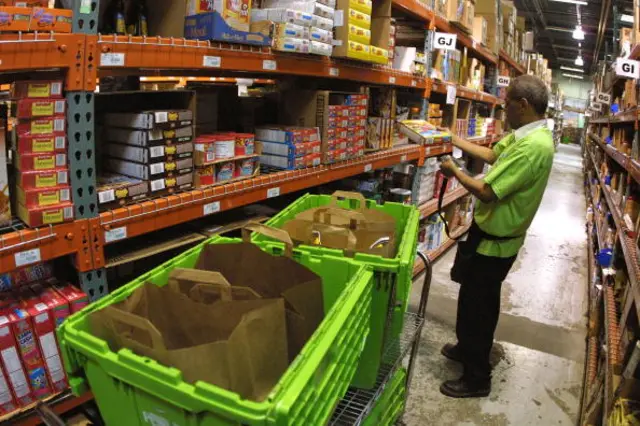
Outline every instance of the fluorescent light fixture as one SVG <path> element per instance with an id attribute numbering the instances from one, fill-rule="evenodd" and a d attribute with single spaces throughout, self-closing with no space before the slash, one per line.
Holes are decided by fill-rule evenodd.
<path id="1" fill-rule="evenodd" d="M 582 5 L 587 5 L 589 4 L 585 1 L 579 0 L 551 0 L 553 1 L 565 3 L 575 4 Z"/>
<path id="2" fill-rule="evenodd" d="M 583 66 L 584 64 L 583 58 L 580 56 L 578 56 L 575 60 L 574 64 L 577 66 Z"/>
<path id="3" fill-rule="evenodd" d="M 634 19 L 632 15 L 622 14 L 620 17 L 620 21 L 623 22 L 628 23 L 632 23 L 633 25 Z"/>
<path id="4" fill-rule="evenodd" d="M 580 40 L 584 40 L 585 34 L 581 27 L 579 26 L 578 25 L 574 31 L 573 31 L 572 35 L 573 39 Z"/>
<path id="5" fill-rule="evenodd" d="M 563 73 L 562 76 L 570 78 L 573 78 L 582 80 L 583 78 L 583 76 L 582 75 L 578 75 L 572 74 Z"/>
<path id="6" fill-rule="evenodd" d="M 574 68 L 563 66 L 561 66 L 560 69 L 563 70 L 577 72 L 583 73 L 584 72 L 583 70 L 578 68 Z"/>

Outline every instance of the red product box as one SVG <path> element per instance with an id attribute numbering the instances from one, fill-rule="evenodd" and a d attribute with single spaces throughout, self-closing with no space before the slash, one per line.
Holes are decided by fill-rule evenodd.
<path id="1" fill-rule="evenodd" d="M 7 2 L 10 3 L 14 3 L 11 5 L 22 7 L 47 7 L 48 5 L 48 0 L 11 0 Z"/>
<path id="2" fill-rule="evenodd" d="M 29 98 L 33 99 L 62 98 L 63 82 L 59 80 L 51 80 L 47 81 L 18 81 L 13 83 L 11 89 L 11 99 L 20 99 Z"/>
<path id="3" fill-rule="evenodd" d="M 51 390 L 47 376 L 45 364 L 38 344 L 37 339 L 33 325 L 34 319 L 31 314 L 26 309 L 22 308 L 18 302 L 12 299 L 8 310 L 12 328 L 18 348 L 27 376 L 28 383 L 31 389 L 34 398 L 41 399 L 51 394 Z"/>
<path id="4" fill-rule="evenodd" d="M 15 113 L 17 118 L 21 118 L 23 119 L 28 118 L 45 117 L 57 115 L 64 115 L 66 111 L 66 101 L 63 99 L 21 99 L 16 102 L 16 109 Z"/>
<path id="5" fill-rule="evenodd" d="M 51 315 L 57 328 L 63 323 L 65 319 L 71 315 L 71 309 L 70 311 L 69 301 L 53 289 L 52 286 L 58 284 L 57 280 L 54 278 L 48 280 L 43 284 L 38 282 L 31 285 L 32 291 L 45 303 L 49 306 Z"/>
<path id="6" fill-rule="evenodd" d="M 71 189 L 69 185 L 64 185 L 52 188 L 34 188 L 25 190 L 19 187 L 16 188 L 18 203 L 27 207 L 45 207 L 67 202 L 71 201 Z"/>
<path id="7" fill-rule="evenodd" d="M 17 210 L 17 216 L 31 228 L 47 225 L 63 223 L 73 221 L 74 217 L 74 211 L 73 204 L 70 202 L 44 207 L 27 207 L 18 203 Z"/>
<path id="8" fill-rule="evenodd" d="M 53 268 L 51 264 L 47 262 L 36 264 L 20 269 L 11 273 L 14 287 L 19 287 L 23 285 L 38 281 L 50 279 L 53 275 Z"/>
<path id="9" fill-rule="evenodd" d="M 45 7 L 36 7 L 32 10 L 30 29 L 32 31 L 54 31 L 58 33 L 72 33 L 72 24 L 73 14 L 72 10 L 66 9 L 53 9 Z"/>
<path id="10" fill-rule="evenodd" d="M 339 105 L 329 105 L 328 107 L 328 111 L 329 117 L 338 117 L 347 116 L 349 115 L 347 106 Z"/>
<path id="11" fill-rule="evenodd" d="M 42 355 L 48 376 L 49 382 L 52 388 L 56 392 L 60 392 L 68 388 L 68 383 L 62 362 L 58 345 L 55 333 L 56 325 L 52 310 L 55 306 L 49 304 L 42 300 L 33 293 L 29 287 L 23 287 L 20 293 L 22 307 L 30 316 L 32 320 L 32 326 L 37 340 L 38 346 Z"/>
<path id="12" fill-rule="evenodd" d="M 0 7 L 0 32 L 6 32 L 29 31 L 31 18 L 32 9 L 24 7 L 14 7 L 8 6 L 6 7 Z"/>
<path id="13" fill-rule="evenodd" d="M 53 287 L 57 292 L 69 302 L 70 308 L 72 314 L 76 313 L 89 304 L 89 300 L 87 295 L 83 292 L 74 286 L 70 284 L 55 284 Z"/>
<path id="14" fill-rule="evenodd" d="M 68 168 L 60 168 L 60 169 L 45 171 L 24 171 L 17 174 L 17 186 L 26 189 L 52 188 L 64 185 L 68 185 L 69 183 Z"/>
<path id="15" fill-rule="evenodd" d="M 306 142 L 311 142 L 320 141 L 319 129 L 315 127 L 313 128 L 307 128 L 303 129 L 303 141 Z"/>
<path id="16" fill-rule="evenodd" d="M 18 138 L 17 145 L 17 151 L 19 155 L 32 153 L 36 154 L 49 153 L 55 152 L 66 153 L 67 149 L 67 140 L 65 132 L 57 135 L 45 135 L 41 136 L 37 135 L 26 135 Z"/>
<path id="17" fill-rule="evenodd" d="M 344 127 L 342 127 L 336 129 L 336 138 L 340 139 L 347 138 L 348 136 L 348 129 Z"/>
<path id="18" fill-rule="evenodd" d="M 35 400 L 31 388 L 27 379 L 26 371 L 21 361 L 20 355 L 16 341 L 12 324 L 17 318 L 9 308 L 5 305 L 0 310 L 0 357 L 3 370 L 9 382 L 12 399 L 16 405 L 23 407 L 32 404 Z M 8 400 L 7 394 L 3 393 L 5 400 Z"/>
<path id="19" fill-rule="evenodd" d="M 41 154 L 19 154 L 16 163 L 16 168 L 22 171 L 38 170 L 49 170 L 63 168 L 67 166 L 67 157 L 65 153 L 43 153 Z"/>
<path id="20" fill-rule="evenodd" d="M 349 126 L 349 118 L 345 117 L 332 117 L 328 119 L 328 128 L 332 128 L 347 127 Z"/>
<path id="21" fill-rule="evenodd" d="M 64 116 L 53 116 L 51 117 L 38 118 L 30 120 L 19 120 L 16 129 L 18 137 L 29 136 L 43 136 L 47 135 L 62 136 L 66 134 L 66 120 Z"/>
<path id="22" fill-rule="evenodd" d="M 321 155 L 319 154 L 310 154 L 303 157 L 304 165 L 306 167 L 312 167 L 319 166 L 321 163 Z"/>

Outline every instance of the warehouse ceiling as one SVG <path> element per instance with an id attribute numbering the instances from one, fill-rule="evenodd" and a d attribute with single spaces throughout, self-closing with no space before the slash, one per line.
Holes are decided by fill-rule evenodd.
<path id="1" fill-rule="evenodd" d="M 605 51 L 611 54 L 613 33 L 613 11 L 614 7 L 621 13 L 631 13 L 632 7 L 632 1 L 620 0 L 584 0 L 588 5 L 578 5 L 579 13 L 576 4 L 547 0 L 514 0 L 520 16 L 527 17 L 527 29 L 535 32 L 536 49 L 549 60 L 551 68 L 557 69 L 561 66 L 576 67 L 574 63 L 581 49 L 585 73 L 589 74 L 598 63 L 594 59 L 595 54 L 599 60 L 604 59 Z M 578 12 L 584 33 L 586 38 L 581 42 L 573 38 L 572 34 L 578 23 Z M 598 44 L 599 27 L 606 18 L 606 26 L 603 40 Z"/>

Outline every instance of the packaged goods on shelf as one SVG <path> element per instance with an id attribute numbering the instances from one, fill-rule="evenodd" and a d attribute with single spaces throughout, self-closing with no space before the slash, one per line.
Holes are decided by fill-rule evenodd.
<path id="1" fill-rule="evenodd" d="M 66 134 L 66 119 L 62 116 L 51 116 L 47 117 L 41 117 L 30 119 L 19 119 L 16 126 L 16 132 L 18 137 L 31 136 L 41 136 L 45 135 L 62 136 Z"/>
<path id="2" fill-rule="evenodd" d="M 417 200 L 418 205 L 422 204 L 431 200 L 436 190 L 435 186 L 436 174 L 438 167 L 438 161 L 436 157 L 426 158 L 423 168 L 421 169 L 419 177 L 420 181 L 420 190 L 418 194 L 414 194 L 414 196 Z"/>
<path id="3" fill-rule="evenodd" d="M 279 169 L 290 170 L 317 166 L 321 164 L 322 156 L 319 154 L 309 154 L 299 157 L 287 157 L 264 154 L 260 156 L 260 161 L 263 165 Z M 346 154 L 343 150 L 341 158 L 334 160 L 337 161 L 346 159 Z"/>
<path id="4" fill-rule="evenodd" d="M 19 205 L 22 205 L 28 208 L 47 207 L 71 201 L 71 189 L 69 185 L 60 185 L 62 186 L 51 188 L 40 188 L 24 189 L 16 186 L 16 198 Z"/>
<path id="5" fill-rule="evenodd" d="M 456 24 L 469 33 L 473 30 L 473 22 L 475 14 L 475 7 L 474 2 L 467 0 L 449 0 L 447 3 L 447 18 L 451 22 Z"/>
<path id="6" fill-rule="evenodd" d="M 45 99 L 31 99 L 27 98 L 25 99 L 20 99 L 15 102 L 15 117 L 21 119 L 25 119 L 58 115 L 63 116 L 66 111 L 66 100 L 53 98 Z"/>
<path id="7" fill-rule="evenodd" d="M 151 147 L 142 147 L 131 145 L 112 143 L 104 144 L 104 153 L 114 158 L 122 159 L 142 163 L 150 163 L 162 161 L 170 162 L 180 159 L 188 158 L 193 156 L 194 145 L 191 141 L 167 146 L 162 145 Z"/>
<path id="8" fill-rule="evenodd" d="M 17 208 L 17 216 L 30 227 L 35 227 L 72 221 L 74 217 L 73 204 L 69 202 L 62 202 L 58 204 L 41 207 L 18 205 Z"/>
<path id="9" fill-rule="evenodd" d="M 310 35 L 310 27 L 300 25 L 291 23 L 277 23 L 273 25 L 272 36 L 273 39 L 284 38 L 309 39 Z"/>
<path id="10" fill-rule="evenodd" d="M 71 314 L 78 312 L 89 304 L 89 300 L 88 295 L 76 287 L 70 284 L 66 283 L 55 283 L 53 286 L 57 293 L 63 297 L 69 304 Z"/>
<path id="11" fill-rule="evenodd" d="M 473 22 L 473 32 L 472 34 L 474 39 L 484 45 L 487 45 L 487 19 L 481 16 L 475 16 Z"/>
<path id="12" fill-rule="evenodd" d="M 32 391 L 26 368 L 22 364 L 18 342 L 14 324 L 18 319 L 6 303 L 0 310 L 0 314 L 6 316 L 7 320 L 0 328 L 0 356 L 2 359 L 2 370 L 6 372 L 8 382 L 11 386 L 12 393 L 15 397 L 15 403 L 20 407 L 25 407 L 36 401 Z M 23 340 L 29 336 L 25 330 Z M 44 374 L 39 377 L 43 377 L 46 383 L 46 377 Z M 36 343 L 32 339 L 31 343 Z"/>
<path id="13" fill-rule="evenodd" d="M 148 183 L 153 196 L 162 196 L 171 194 L 182 191 L 188 190 L 192 188 L 194 179 L 192 172 L 186 172 L 181 174 L 167 177 L 155 178 Z"/>
<path id="14" fill-rule="evenodd" d="M 286 38 L 275 38 L 273 42 L 272 46 L 274 50 L 289 52 L 304 53 L 309 53 L 310 47 L 310 40 L 306 39 Z"/>
<path id="15" fill-rule="evenodd" d="M 187 16 L 213 12 L 217 12 L 228 26 L 235 30 L 247 32 L 249 31 L 250 16 L 252 7 L 251 0 L 241 0 L 233 2 L 229 2 L 224 0 L 209 0 L 205 1 L 197 0 L 187 0 L 186 5 L 186 14 Z"/>
<path id="16" fill-rule="evenodd" d="M 53 135 L 43 135 L 39 136 L 29 135 L 18 138 L 16 144 L 16 150 L 17 154 L 46 153 L 52 153 L 56 152 L 61 153 L 66 153 L 67 151 L 66 141 L 67 141 L 66 135 L 58 134 L 57 137 L 54 133 Z"/>
<path id="17" fill-rule="evenodd" d="M 156 179 L 162 177 L 171 177 L 191 173 L 194 165 L 193 158 L 186 158 L 173 161 L 148 163 L 148 164 L 139 163 L 113 158 L 106 158 L 104 165 L 107 170 L 111 172 L 145 180 Z"/>
<path id="18" fill-rule="evenodd" d="M 437 130 L 435 126 L 424 120 L 404 120 L 399 123 L 400 131 L 404 134 L 408 136 L 411 141 L 422 145 L 445 144 L 451 142 L 451 135 L 449 132 Z"/>
<path id="19" fill-rule="evenodd" d="M 37 7 L 32 10 L 30 26 L 30 31 L 41 31 L 61 33 L 72 33 L 73 10 L 42 7 Z"/>
<path id="20" fill-rule="evenodd" d="M 248 20 L 250 15 L 247 10 L 246 17 L 246 25 L 241 23 L 242 30 L 234 28 L 224 19 L 220 13 L 216 11 L 187 16 L 184 22 L 184 37 L 188 39 L 221 41 L 232 43 L 246 44 L 262 46 L 268 46 L 271 44 L 270 31 L 270 27 L 257 22 L 253 23 L 252 21 L 260 21 L 265 19 L 257 19 L 253 18 L 254 9 L 251 13 L 252 19 Z M 237 2 L 239 5 L 243 2 Z"/>
<path id="21" fill-rule="evenodd" d="M 311 27 L 314 23 L 315 20 L 313 14 L 303 12 L 285 8 L 267 8 L 263 9 L 253 9 L 251 13 L 251 21 L 272 21 L 276 23 L 289 23 L 307 27 Z"/>
<path id="22" fill-rule="evenodd" d="M 100 210 L 107 210 L 126 205 L 144 199 L 150 194 L 149 182 L 122 175 L 109 173 L 100 173 L 97 178 L 98 205 Z"/>
<path id="23" fill-rule="evenodd" d="M 186 109 L 183 110 L 144 111 L 129 113 L 108 113 L 104 114 L 103 119 L 105 125 L 118 128 L 141 129 L 151 130 L 152 129 L 175 129 L 193 125 L 193 111 Z"/>
<path id="24" fill-rule="evenodd" d="M 36 80 L 32 81 L 16 81 L 11 86 L 10 97 L 13 99 L 41 99 L 54 98 L 59 99 L 63 97 L 62 88 L 63 90 L 63 81 L 58 80 L 39 81 Z"/>
<path id="25" fill-rule="evenodd" d="M 325 56 L 332 56 L 333 45 L 325 43 L 312 40 L 309 46 L 309 53 Z"/>
<path id="26" fill-rule="evenodd" d="M 46 153 L 42 154 L 18 154 L 15 163 L 16 168 L 20 171 L 43 170 L 49 170 L 59 168 L 63 168 L 67 166 L 67 156 L 63 153 Z"/>
<path id="27" fill-rule="evenodd" d="M 447 239 L 444 228 L 444 223 L 438 214 L 433 214 L 426 219 L 424 225 L 420 230 L 418 240 L 419 242 L 418 249 L 424 252 L 428 252 L 436 249 L 442 245 Z"/>
<path id="28" fill-rule="evenodd" d="M 140 130 L 110 127 L 104 128 L 104 136 L 107 141 L 139 146 L 148 146 L 169 145 L 184 142 L 190 142 L 193 138 L 193 127 L 190 126 L 173 129 L 163 129 Z"/>
<path id="29" fill-rule="evenodd" d="M 67 185 L 69 182 L 69 172 L 66 168 L 53 170 L 35 171 L 22 172 L 17 175 L 17 185 L 25 189 L 40 188 L 53 188 L 62 185 Z"/>
<path id="30" fill-rule="evenodd" d="M 39 263 L 4 274 L 0 275 L 0 291 L 4 291 L 18 288 L 24 285 L 34 283 L 34 282 L 47 280 L 53 277 L 54 272 L 51 263 Z"/>
<path id="31" fill-rule="evenodd" d="M 393 134 L 395 126 L 395 121 L 394 119 L 379 117 L 367 117 L 367 142 L 366 149 L 371 150 L 387 149 L 393 146 Z"/>

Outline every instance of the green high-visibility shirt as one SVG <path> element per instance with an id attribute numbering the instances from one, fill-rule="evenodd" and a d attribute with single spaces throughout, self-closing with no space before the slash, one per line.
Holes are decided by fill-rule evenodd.
<path id="1" fill-rule="evenodd" d="M 552 135 L 546 125 L 546 120 L 540 120 L 529 124 L 520 128 L 497 143 L 493 149 L 498 158 L 484 178 L 484 182 L 490 185 L 497 197 L 497 201 L 490 203 L 477 202 L 474 215 L 475 221 L 482 230 L 492 235 L 503 237 L 510 236 L 519 236 L 516 238 L 503 241 L 482 240 L 476 252 L 483 255 L 502 258 L 515 256 L 524 243 L 526 232 L 530 226 L 539 207 L 551 172 L 555 149 Z"/>

